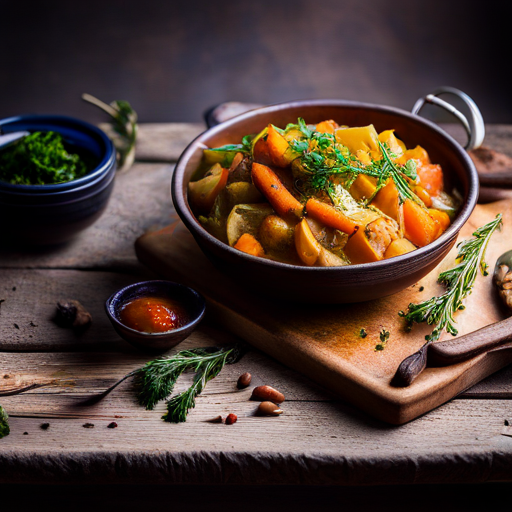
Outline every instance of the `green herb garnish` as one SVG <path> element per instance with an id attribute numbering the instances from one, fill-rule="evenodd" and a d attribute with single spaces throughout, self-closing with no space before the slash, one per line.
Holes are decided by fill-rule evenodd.
<path id="1" fill-rule="evenodd" d="M 425 322 L 430 325 L 436 325 L 431 334 L 426 336 L 427 343 L 438 340 L 441 334 L 445 330 L 454 336 L 458 334 L 453 316 L 456 311 L 464 309 L 463 300 L 470 295 L 479 269 L 484 276 L 488 275 L 488 266 L 484 260 L 487 247 L 492 234 L 502 226 L 502 215 L 498 214 L 494 220 L 479 228 L 473 234 L 473 238 L 458 243 L 459 250 L 456 260 L 458 264 L 454 267 L 440 274 L 438 279 L 439 283 L 446 285 L 447 291 L 442 295 L 417 304 L 410 303 L 407 314 L 401 311 L 400 315 L 405 317 L 409 324 Z"/>
<path id="2" fill-rule="evenodd" d="M 105 112 L 112 118 L 110 129 L 107 134 L 112 141 L 116 149 L 118 169 L 122 171 L 126 170 L 133 164 L 135 157 L 135 149 L 138 130 L 138 126 L 137 122 L 138 118 L 137 114 L 128 101 L 122 100 L 114 100 L 109 105 L 89 94 L 83 94 L 82 99 L 98 107 Z"/>
<path id="3" fill-rule="evenodd" d="M 359 333 L 359 337 L 363 338 L 363 339 L 367 337 L 367 330 L 366 332 L 365 328 L 361 328 Z"/>
<path id="4" fill-rule="evenodd" d="M 10 433 L 10 429 L 8 423 L 8 416 L 4 409 L 0 405 L 0 439 L 6 436 Z"/>
<path id="5" fill-rule="evenodd" d="M 292 149 L 299 154 L 300 168 L 303 174 L 297 183 L 299 189 L 306 195 L 311 195 L 323 191 L 329 193 L 332 183 L 331 178 L 338 175 L 344 179 L 344 187 L 348 190 L 360 174 L 377 178 L 377 185 L 372 197 L 367 198 L 367 203 L 371 201 L 391 177 L 396 185 L 401 203 L 408 199 L 413 200 L 419 204 L 424 206 L 422 201 L 418 198 L 409 185 L 408 179 L 417 180 L 416 163 L 412 160 L 407 161 L 405 165 L 398 165 L 391 159 L 397 156 L 391 153 L 387 145 L 377 141 L 383 157 L 378 160 L 372 160 L 370 165 L 364 165 L 341 144 L 337 142 L 335 135 L 328 133 L 321 133 L 309 128 L 303 119 L 299 118 L 297 125 L 289 125 L 287 129 L 293 128 L 299 130 L 304 137 L 299 140 L 292 140 L 288 143 Z"/>
<path id="6" fill-rule="evenodd" d="M 84 160 L 77 154 L 70 153 L 66 148 L 62 136 L 58 133 L 51 131 L 47 132 L 34 132 L 15 145 L 0 152 L 0 180 L 19 185 L 41 185 L 63 183 L 82 177 L 90 170 Z"/>
<path id="7" fill-rule="evenodd" d="M 186 421 L 187 412 L 195 406 L 195 399 L 204 388 L 207 382 L 219 374 L 225 364 L 231 364 L 237 362 L 242 355 L 239 347 L 225 348 L 209 347 L 181 351 L 172 357 L 153 360 L 131 374 L 135 375 L 135 386 L 137 390 L 139 403 L 149 409 L 153 409 L 157 402 L 166 398 L 170 395 L 179 376 L 184 372 L 190 370 L 196 372 L 192 386 L 187 390 L 179 394 L 167 401 L 167 413 L 162 417 L 165 421 L 177 423 Z"/>
<path id="8" fill-rule="evenodd" d="M 382 328 L 379 334 L 380 342 L 375 346 L 375 350 L 378 351 L 383 351 L 389 339 L 390 335 L 390 331 L 389 331 L 384 328 Z"/>

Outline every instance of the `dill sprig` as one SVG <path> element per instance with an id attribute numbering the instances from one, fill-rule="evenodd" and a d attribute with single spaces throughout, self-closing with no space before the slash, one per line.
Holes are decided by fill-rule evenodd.
<path id="1" fill-rule="evenodd" d="M 224 348 L 207 347 L 180 351 L 172 357 L 153 360 L 134 372 L 138 402 L 148 409 L 153 409 L 157 402 L 164 399 L 171 395 L 177 380 L 182 373 L 190 370 L 196 372 L 192 386 L 187 390 L 168 400 L 167 405 L 167 413 L 162 417 L 165 421 L 174 422 L 185 422 L 188 410 L 195 406 L 195 399 L 204 388 L 207 382 L 219 374 L 225 364 L 231 364 L 239 360 L 242 354 L 238 347 Z"/>
<path id="2" fill-rule="evenodd" d="M 306 188 L 309 193 L 324 191 L 329 192 L 332 177 L 337 175 L 343 177 L 345 181 L 344 186 L 348 190 L 360 174 L 377 178 L 377 184 L 374 192 L 367 202 L 371 201 L 383 186 L 392 178 L 398 191 L 401 204 L 407 199 L 411 199 L 423 206 L 423 203 L 412 190 L 407 179 L 417 180 L 416 167 L 414 160 L 410 160 L 404 165 L 398 165 L 391 159 L 397 156 L 391 152 L 386 144 L 378 142 L 383 158 L 372 161 L 370 165 L 363 164 L 341 144 L 336 141 L 335 135 L 328 133 L 321 133 L 309 128 L 303 119 L 299 117 L 297 125 L 288 125 L 287 130 L 291 128 L 298 129 L 304 137 L 298 140 L 294 139 L 289 142 L 290 147 L 296 152 L 300 154 L 300 162 L 307 178 Z"/>
<path id="3" fill-rule="evenodd" d="M 0 406 L 0 439 L 6 436 L 10 433 L 10 429 L 8 423 L 8 416 L 2 406 Z"/>
<path id="4" fill-rule="evenodd" d="M 493 233 L 502 226 L 502 215 L 498 214 L 494 220 L 479 228 L 473 234 L 473 238 L 463 241 L 458 244 L 459 251 L 456 260 L 458 264 L 454 267 L 441 273 L 438 278 L 438 282 L 445 285 L 448 290 L 442 295 L 417 304 L 410 303 L 407 314 L 401 313 L 410 324 L 424 322 L 435 327 L 431 334 L 426 336 L 427 343 L 438 340 L 441 334 L 445 330 L 454 336 L 458 334 L 453 316 L 456 311 L 464 309 L 463 300 L 470 295 L 479 269 L 484 276 L 488 275 L 488 266 L 485 260 L 485 254 L 490 239 Z"/>

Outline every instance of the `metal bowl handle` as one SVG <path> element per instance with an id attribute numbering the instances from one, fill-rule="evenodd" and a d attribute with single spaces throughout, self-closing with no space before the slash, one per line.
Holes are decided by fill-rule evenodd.
<path id="1" fill-rule="evenodd" d="M 425 103 L 428 103 L 439 106 L 455 116 L 464 127 L 468 137 L 468 141 L 464 147 L 467 151 L 480 147 L 485 137 L 485 127 L 482 115 L 475 102 L 465 93 L 453 87 L 444 86 L 437 89 L 424 97 L 417 100 L 412 110 L 413 114 L 418 115 Z M 469 119 L 451 104 L 437 97 L 441 94 L 446 94 L 446 93 L 455 95 L 461 99 L 468 107 L 470 112 Z"/>

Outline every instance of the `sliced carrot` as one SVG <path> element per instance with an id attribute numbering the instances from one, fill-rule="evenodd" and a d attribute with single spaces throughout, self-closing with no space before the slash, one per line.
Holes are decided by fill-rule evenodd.
<path id="1" fill-rule="evenodd" d="M 322 251 L 322 248 L 320 244 L 314 236 L 305 218 L 295 226 L 295 244 L 298 256 L 306 265 L 311 266 L 315 264 Z"/>
<path id="2" fill-rule="evenodd" d="M 278 215 L 285 218 L 292 216 L 300 216 L 302 212 L 303 206 L 286 188 L 278 177 L 275 172 L 268 167 L 264 165 L 254 162 L 252 165 L 252 179 L 254 184 L 267 199 Z"/>
<path id="3" fill-rule="evenodd" d="M 334 134 L 335 130 L 340 127 L 339 126 L 334 120 L 326 120 L 317 124 L 315 128 L 317 132 Z"/>
<path id="4" fill-rule="evenodd" d="M 431 196 L 436 196 L 442 191 L 444 187 L 443 178 L 443 172 L 441 166 L 437 164 L 422 164 L 417 166 L 417 172 L 419 179 L 419 184 L 423 187 L 428 191 Z"/>
<path id="5" fill-rule="evenodd" d="M 265 257 L 265 252 L 262 246 L 254 236 L 248 233 L 244 233 L 239 239 L 233 247 L 241 251 L 254 256 L 261 257 Z"/>
<path id="6" fill-rule="evenodd" d="M 386 259 L 401 255 L 415 250 L 416 246 L 406 238 L 400 238 L 395 240 L 389 245 L 384 254 L 384 258 Z"/>
<path id="7" fill-rule="evenodd" d="M 328 204 L 313 198 L 310 198 L 306 204 L 306 211 L 311 217 L 325 225 L 341 231 L 348 234 L 352 234 L 358 228 L 358 224 L 343 213 L 343 212 Z"/>
<path id="8" fill-rule="evenodd" d="M 292 150 L 289 145 L 287 140 L 278 132 L 271 123 L 268 127 L 267 143 L 268 151 L 272 162 L 275 166 L 282 167 L 288 167 L 295 158 L 299 155 Z"/>
<path id="9" fill-rule="evenodd" d="M 417 246 L 422 247 L 429 244 L 436 239 L 439 234 L 440 226 L 436 219 L 424 208 L 412 200 L 407 199 L 403 205 L 404 222 L 405 232 L 405 237 Z"/>

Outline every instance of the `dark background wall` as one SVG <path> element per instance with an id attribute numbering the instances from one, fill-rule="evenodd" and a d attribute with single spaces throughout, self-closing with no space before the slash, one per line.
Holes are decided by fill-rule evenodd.
<path id="1" fill-rule="evenodd" d="M 131 102 L 142 122 L 198 121 L 208 107 L 227 100 L 270 103 L 302 98 L 338 98 L 386 104 L 409 110 L 418 97 L 441 85 L 449 85 L 462 89 L 478 103 L 487 123 L 512 123 L 512 94 L 504 77 L 510 67 L 508 25 L 512 9 L 511 3 L 437 0 L 328 0 L 176 1 L 108 0 L 27 2 L 0 0 L 0 117 L 32 112 L 69 114 L 93 121 L 102 119 L 101 114 L 80 100 L 81 93 L 88 92 L 108 102 L 114 99 L 125 99 Z"/>

